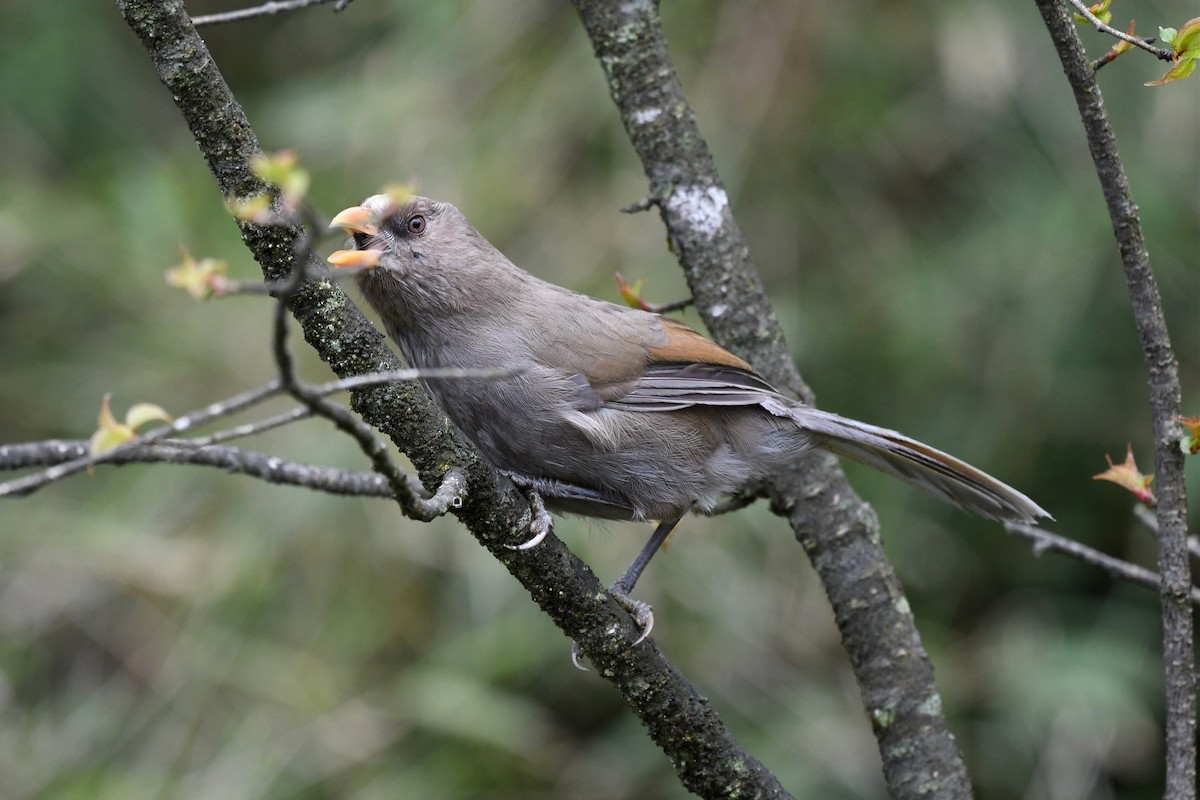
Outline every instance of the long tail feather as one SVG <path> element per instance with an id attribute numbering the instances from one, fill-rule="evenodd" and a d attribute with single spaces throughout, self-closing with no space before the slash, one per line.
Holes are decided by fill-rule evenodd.
<path id="1" fill-rule="evenodd" d="M 799 426 L 815 434 L 818 445 L 836 454 L 862 462 L 929 492 L 955 505 L 996 520 L 1033 523 L 1040 517 L 1050 518 L 1050 514 L 1025 495 L 991 476 L 952 456 L 890 430 L 845 418 L 806 406 L 787 406 L 786 412 Z"/>

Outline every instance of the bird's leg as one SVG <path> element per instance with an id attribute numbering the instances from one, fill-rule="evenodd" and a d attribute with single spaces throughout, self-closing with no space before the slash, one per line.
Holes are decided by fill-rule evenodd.
<path id="1" fill-rule="evenodd" d="M 634 560 L 609 590 L 613 596 L 634 618 L 642 632 L 634 644 L 638 644 L 648 637 L 653 627 L 653 614 L 651 606 L 646 602 L 633 599 L 630 595 L 641 575 L 679 521 L 679 518 L 663 521 L 656 527 L 650 538 Z"/>
<path id="2" fill-rule="evenodd" d="M 653 611 L 649 603 L 633 599 L 630 595 L 641 575 L 681 518 L 676 518 L 660 522 L 647 542 L 629 566 L 608 590 L 616 601 L 632 615 L 641 632 L 633 644 L 639 644 L 649 636 L 653 628 Z M 587 671 L 580 660 L 581 652 L 577 642 L 572 644 L 572 664 L 583 671 Z"/>

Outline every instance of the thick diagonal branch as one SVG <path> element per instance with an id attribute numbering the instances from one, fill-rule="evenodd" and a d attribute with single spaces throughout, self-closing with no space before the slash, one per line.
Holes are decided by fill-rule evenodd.
<path id="1" fill-rule="evenodd" d="M 454 512 L 478 540 L 520 581 L 538 604 L 569 637 L 576 641 L 601 674 L 613 683 L 675 764 L 695 764 L 693 790 L 707 797 L 786 797 L 777 780 L 739 746 L 701 695 L 666 661 L 650 640 L 632 649 L 629 644 L 639 632 L 592 573 L 553 535 L 529 551 L 509 548 L 528 539 L 530 505 L 458 435 L 419 387 L 393 384 L 356 390 L 351 404 L 369 423 L 389 436 L 409 457 L 427 486 L 436 485 L 447 469 L 462 467 L 468 488 L 464 505 Z M 256 137 L 187 16 L 181 0 L 117 0 L 118 7 L 154 63 L 225 195 L 247 196 L 265 189 L 249 170 L 252 159 L 260 153 Z M 331 281 L 309 280 L 287 302 L 310 344 L 340 377 L 401 367 L 395 356 L 344 293 Z M 243 239 L 270 281 L 288 275 L 300 229 L 242 224 Z M 308 273 L 318 277 L 321 265 L 312 265 Z"/>
<path id="2" fill-rule="evenodd" d="M 663 37 L 656 2 L 612 3 L 601 0 L 576 0 L 576 5 L 604 72 L 613 98 L 650 183 L 649 203 L 657 205 L 702 317 L 716 340 L 753 363 L 769 380 L 810 402 L 813 396 L 796 369 L 741 232 L 732 215 L 727 194 L 679 80 Z M 774 510 L 786 516 L 819 574 L 833 609 L 879 744 L 888 785 L 893 797 L 970 797 L 971 789 L 960 753 L 943 717 L 931 667 L 898 580 L 882 550 L 876 516 L 853 492 L 833 457 L 814 456 L 777 482 L 773 490 Z"/>

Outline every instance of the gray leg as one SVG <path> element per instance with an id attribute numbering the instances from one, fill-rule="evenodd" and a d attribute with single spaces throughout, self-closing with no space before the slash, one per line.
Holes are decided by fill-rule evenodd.
<path id="1" fill-rule="evenodd" d="M 633 616 L 642 632 L 634 644 L 638 644 L 647 638 L 653 629 L 653 611 L 649 603 L 633 599 L 630 595 L 641 575 L 667 538 L 680 519 L 676 519 L 660 522 L 647 542 L 631 564 L 609 589 L 615 600 Z M 572 647 L 572 662 L 578 668 L 586 671 L 580 660 L 580 652 L 577 642 Z"/>
<path id="2" fill-rule="evenodd" d="M 653 627 L 653 614 L 651 606 L 646 602 L 633 599 L 630 595 L 641 575 L 679 521 L 679 518 L 661 522 L 655 529 L 650 538 L 631 564 L 610 588 L 610 593 L 634 618 L 643 632 L 633 644 L 637 644 L 648 637 Z"/>
<path id="3" fill-rule="evenodd" d="M 675 519 L 661 522 L 655 529 L 650 538 L 634 560 L 611 588 L 615 591 L 620 590 L 623 594 L 627 594 L 633 590 L 641 575 L 653 557 L 658 551 L 680 519 Z"/>

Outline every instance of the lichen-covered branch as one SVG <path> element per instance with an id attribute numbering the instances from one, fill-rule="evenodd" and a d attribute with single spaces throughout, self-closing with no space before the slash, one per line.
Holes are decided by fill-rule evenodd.
<path id="1" fill-rule="evenodd" d="M 390 437 L 409 457 L 427 486 L 437 485 L 448 469 L 460 467 L 468 487 L 462 507 L 454 511 L 477 539 L 521 582 L 537 603 L 620 692 L 676 766 L 690 765 L 687 788 L 705 797 L 787 797 L 777 780 L 737 744 L 710 706 L 663 657 L 651 640 L 630 648 L 638 632 L 629 615 L 619 608 L 591 571 L 553 535 L 528 551 L 510 548 L 529 539 L 530 504 L 465 442 L 417 386 L 391 383 L 355 391 L 351 403 L 367 422 Z M 261 153 L 257 139 L 187 16 L 181 0 L 118 0 L 117 6 L 151 58 L 185 120 L 224 195 L 248 196 L 265 189 L 249 170 L 253 158 Z M 333 281 L 319 279 L 321 265 L 310 265 L 310 279 L 288 300 L 288 307 L 316 351 L 341 377 L 401 367 L 391 350 Z M 298 227 L 241 224 L 243 239 L 269 280 L 280 280 L 291 272 L 296 242 L 303 233 Z"/>
<path id="2" fill-rule="evenodd" d="M 645 206 L 657 205 L 700 312 L 714 339 L 753 363 L 772 382 L 809 402 L 813 396 L 797 371 L 753 263 L 748 246 L 733 217 L 727 195 L 666 48 L 656 2 L 611 3 L 600 0 L 574 0 L 612 95 L 651 186 Z M 879 743 L 887 782 L 893 797 L 970 797 L 972 792 L 961 755 L 944 718 L 931 667 L 898 580 L 882 552 L 876 515 L 854 494 L 832 456 L 815 455 L 775 483 L 773 509 L 786 516 L 823 582 Z"/>

